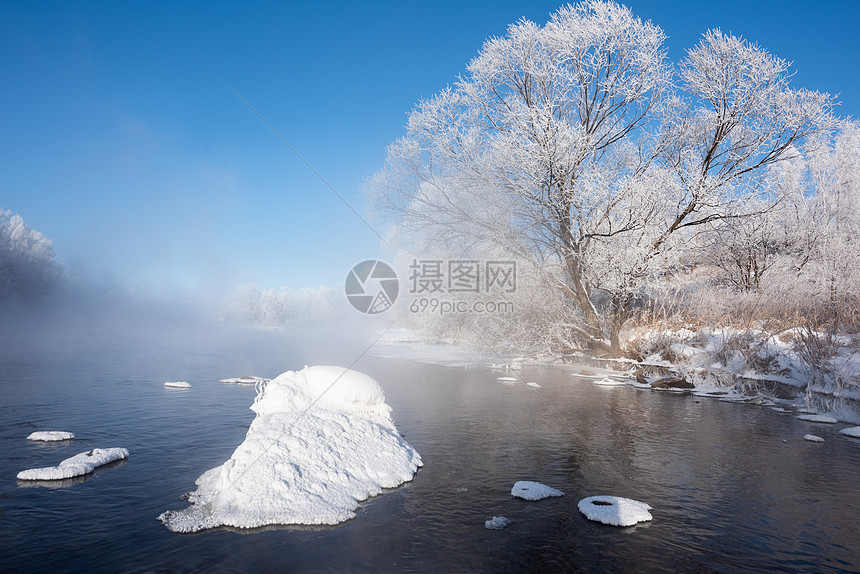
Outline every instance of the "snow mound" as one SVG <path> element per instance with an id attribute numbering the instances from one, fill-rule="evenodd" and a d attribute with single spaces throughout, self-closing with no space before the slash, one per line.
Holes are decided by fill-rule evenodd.
<path id="1" fill-rule="evenodd" d="M 238 384 L 254 385 L 264 383 L 268 383 L 270 379 L 254 376 L 249 376 L 245 376 L 230 378 L 221 379 L 219 382 L 223 383 Z"/>
<path id="2" fill-rule="evenodd" d="M 59 431 L 36 431 L 27 436 L 27 440 L 36 441 L 60 441 L 73 439 L 75 435 L 71 432 Z"/>
<path id="3" fill-rule="evenodd" d="M 860 426 L 855 427 L 851 427 L 840 430 L 839 433 L 847 436 L 856 438 L 860 438 Z"/>
<path id="4" fill-rule="evenodd" d="M 815 442 L 824 442 L 824 439 L 818 436 L 810 434 L 806 434 L 803 438 L 808 441 Z"/>
<path id="5" fill-rule="evenodd" d="M 129 454 L 127 449 L 119 448 L 100 449 L 96 448 L 88 452 L 84 452 L 64 460 L 58 466 L 30 469 L 19 472 L 17 478 L 21 480 L 54 480 L 65 479 L 88 474 L 94 471 L 98 467 L 114 461 L 127 458 Z"/>
<path id="6" fill-rule="evenodd" d="M 184 389 L 188 389 L 192 387 L 190 383 L 182 381 L 178 381 L 176 382 L 165 382 L 163 387 L 169 388 Z"/>
<path id="7" fill-rule="evenodd" d="M 652 520 L 652 515 L 648 512 L 651 508 L 648 504 L 638 501 L 626 498 L 611 496 L 593 496 L 582 499 L 578 504 L 579 510 L 590 520 L 614 526 L 632 526 L 639 522 Z"/>
<path id="8" fill-rule="evenodd" d="M 541 385 L 538 384 L 534 382 L 528 382 L 527 385 L 528 386 L 532 388 L 538 389 L 542 388 Z"/>
<path id="9" fill-rule="evenodd" d="M 510 520 L 505 517 L 498 517 L 494 516 L 492 519 L 485 521 L 485 528 L 492 530 L 501 530 L 505 528 L 510 524 Z"/>
<path id="10" fill-rule="evenodd" d="M 563 492 L 537 482 L 527 481 L 519 481 L 514 484 L 510 495 L 532 501 L 540 500 L 546 498 L 564 496 Z"/>
<path id="11" fill-rule="evenodd" d="M 797 417 L 800 420 L 811 422 L 825 423 L 829 424 L 833 424 L 839 422 L 835 418 L 828 416 L 824 415 L 810 414 L 804 414 Z"/>
<path id="12" fill-rule="evenodd" d="M 423 463 L 419 454 L 401 438 L 390 417 L 391 408 L 386 404 L 383 390 L 377 382 L 367 375 L 340 367 L 314 366 L 284 373 L 260 388 L 251 409 L 257 413 L 244 441 L 224 464 L 206 472 L 196 480 L 197 490 L 189 495 L 190 506 L 182 510 L 165 512 L 158 517 L 170 531 L 187 533 L 222 526 L 252 528 L 275 524 L 336 524 L 354 517 L 360 501 L 410 481 Z"/>

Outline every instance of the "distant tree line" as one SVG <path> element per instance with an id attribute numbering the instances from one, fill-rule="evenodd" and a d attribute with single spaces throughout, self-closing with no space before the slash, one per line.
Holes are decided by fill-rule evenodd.
<path id="1" fill-rule="evenodd" d="M 45 294 L 56 285 L 62 275 L 62 268 L 54 258 L 53 244 L 39 232 L 29 228 L 20 216 L 7 210 L 0 209 L 0 302 L 15 300 L 27 301 L 35 299 Z"/>

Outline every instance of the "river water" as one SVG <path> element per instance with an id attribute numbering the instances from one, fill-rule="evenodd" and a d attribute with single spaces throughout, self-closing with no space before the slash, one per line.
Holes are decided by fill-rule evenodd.
<path id="1" fill-rule="evenodd" d="M 523 367 L 522 376 L 543 388 L 498 382 L 499 373 L 479 364 L 454 366 L 414 361 L 406 350 L 402 357 L 363 355 L 353 367 L 381 381 L 399 430 L 422 456 L 425 464 L 412 482 L 363 503 L 354 520 L 332 528 L 281 527 L 250 531 L 219 529 L 191 535 L 170 534 L 155 518 L 163 511 L 187 505 L 181 498 L 203 472 L 224 462 L 243 439 L 252 418 L 253 388 L 218 383 L 219 378 L 248 374 L 271 376 L 309 364 L 351 364 L 365 346 L 319 333 L 297 336 L 255 332 L 239 339 L 79 341 L 46 345 L 4 345 L 0 350 L 0 533 L 0 572 L 107 572 L 617 572 L 860 571 L 860 441 L 836 434 L 844 426 L 809 423 L 764 407 L 622 387 L 602 387 L 576 375 L 573 367 Z M 131 456 L 78 480 L 34 484 L 15 480 L 20 469 L 51 465 L 93 447 L 126 447 Z M 588 521 L 577 509 L 579 499 L 598 494 L 625 496 L 651 504 L 653 521 L 628 528 L 615 528 Z M 562 490 L 566 496 L 531 503 L 509 496 L 517 480 L 535 480 Z M 66 430 L 77 434 L 72 442 L 37 444 L 24 439 L 33 430 Z M 505 515 L 512 523 L 503 531 L 485 530 L 484 520 Z M 185 380 L 194 384 L 189 391 L 164 389 L 164 381 Z M 803 440 L 807 432 L 825 438 L 824 444 Z"/>

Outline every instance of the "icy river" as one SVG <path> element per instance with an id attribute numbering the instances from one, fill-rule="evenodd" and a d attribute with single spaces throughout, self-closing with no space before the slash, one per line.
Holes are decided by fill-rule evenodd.
<path id="1" fill-rule="evenodd" d="M 188 506 L 182 498 L 202 473 L 223 463 L 243 440 L 253 416 L 254 387 L 219 383 L 219 379 L 249 374 L 269 377 L 310 364 L 350 365 L 364 350 L 359 343 L 318 339 L 257 332 L 237 342 L 77 341 L 73 344 L 5 345 L 0 349 L 0 572 L 621 572 L 860 571 L 860 441 L 836 433 L 846 426 L 804 422 L 766 407 L 622 387 L 603 387 L 577 375 L 578 367 L 523 367 L 521 375 L 542 388 L 501 382 L 483 359 L 465 365 L 418 362 L 412 349 L 365 354 L 352 366 L 381 382 L 398 429 L 423 458 L 424 466 L 411 482 L 364 502 L 353 519 L 336 527 L 277 527 L 251 531 L 217 529 L 190 535 L 172 534 L 155 518 L 164 511 Z M 95 447 L 124 447 L 130 456 L 82 478 L 42 483 L 15 480 L 19 470 L 48 465 Z M 603 494 L 630 497 L 651 504 L 653 520 L 625 529 L 589 522 L 576 508 L 580 498 Z M 510 496 L 513 483 L 531 479 L 564 491 L 564 497 L 530 502 Z M 35 443 L 25 439 L 36 430 L 61 430 L 75 433 L 74 441 Z M 503 515 L 512 522 L 505 530 L 485 530 L 485 520 Z M 189 381 L 192 389 L 165 389 L 164 381 Z M 804 441 L 804 434 L 818 434 L 825 442 Z"/>

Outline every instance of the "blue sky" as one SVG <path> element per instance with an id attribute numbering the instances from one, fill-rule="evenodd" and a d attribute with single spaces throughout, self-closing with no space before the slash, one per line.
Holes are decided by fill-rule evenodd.
<path id="1" fill-rule="evenodd" d="M 359 190 L 363 181 L 382 166 L 385 147 L 402 133 L 408 111 L 419 101 L 454 81 L 488 36 L 504 34 L 507 25 L 523 16 L 543 24 L 560 3 L 535 1 L 451 2 L 303 2 L 241 3 L 9 2 L 0 3 L 0 126 L 0 208 L 9 209 L 54 241 L 57 257 L 78 274 L 128 290 L 160 294 L 223 293 L 250 281 L 264 287 L 340 286 L 352 265 L 364 259 L 390 256 L 372 232 L 231 93 L 228 82 L 360 213 L 367 211 Z M 752 40 L 794 64 L 796 85 L 840 94 L 842 115 L 860 116 L 860 81 L 858 73 L 860 2 L 725 1 L 708 3 L 641 0 L 626 2 L 640 18 L 652 20 L 668 33 L 669 58 L 677 62 L 708 28 L 719 27 Z"/>

